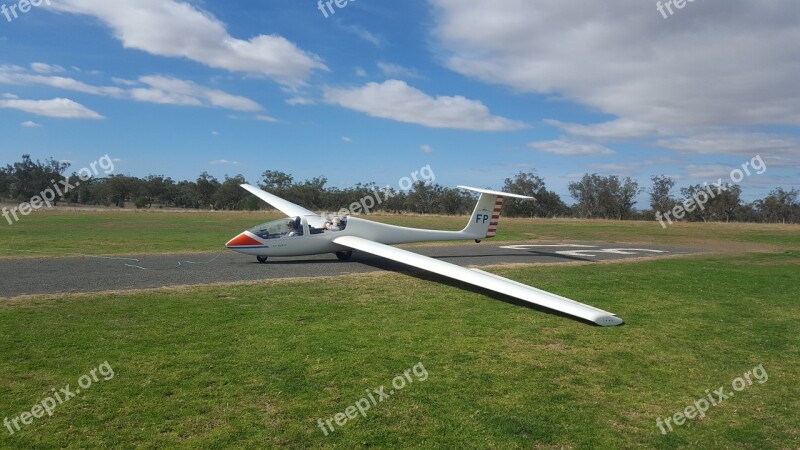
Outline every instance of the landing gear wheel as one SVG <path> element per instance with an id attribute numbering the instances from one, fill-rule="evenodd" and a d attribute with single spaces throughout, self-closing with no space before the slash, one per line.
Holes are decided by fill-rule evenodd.
<path id="1" fill-rule="evenodd" d="M 263 264 L 267 262 L 268 258 L 267 256 L 257 256 L 257 259 L 259 263 Z"/>
<path id="2" fill-rule="evenodd" d="M 340 261 L 344 261 L 349 260 L 352 255 L 353 251 L 339 251 L 341 252 L 336 252 L 335 254 Z"/>

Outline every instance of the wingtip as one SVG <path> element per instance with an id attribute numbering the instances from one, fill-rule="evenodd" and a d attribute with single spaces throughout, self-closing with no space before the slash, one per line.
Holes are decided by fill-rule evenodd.
<path id="1" fill-rule="evenodd" d="M 607 327 L 612 326 L 618 326 L 624 324 L 624 321 L 620 318 L 614 315 L 607 315 L 597 318 L 594 322 L 599 325 Z"/>

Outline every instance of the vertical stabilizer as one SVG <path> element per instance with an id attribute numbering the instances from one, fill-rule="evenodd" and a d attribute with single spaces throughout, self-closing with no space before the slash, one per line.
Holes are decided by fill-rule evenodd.
<path id="1" fill-rule="evenodd" d="M 463 186 L 458 186 L 460 188 L 480 193 L 481 194 L 469 222 L 466 227 L 462 232 L 468 234 L 470 238 L 478 240 L 486 238 L 491 238 L 496 236 L 501 211 L 505 197 L 509 197 L 523 199 L 533 199 L 533 197 L 529 197 L 516 194 L 507 193 Z"/>

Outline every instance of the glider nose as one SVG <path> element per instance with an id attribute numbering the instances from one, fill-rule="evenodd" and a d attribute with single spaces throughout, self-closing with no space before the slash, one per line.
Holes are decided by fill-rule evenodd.
<path id="1" fill-rule="evenodd" d="M 238 235 L 226 243 L 226 247 L 230 249 L 234 249 L 244 247 L 258 246 L 262 244 L 249 236 L 247 232 L 243 232 Z"/>

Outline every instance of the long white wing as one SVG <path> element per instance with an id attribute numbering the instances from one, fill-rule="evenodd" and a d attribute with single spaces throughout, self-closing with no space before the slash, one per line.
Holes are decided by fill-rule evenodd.
<path id="1" fill-rule="evenodd" d="M 590 321 L 602 326 L 611 326 L 623 324 L 623 320 L 611 313 L 541 290 L 492 274 L 476 269 L 469 269 L 387 245 L 354 236 L 341 236 L 332 241 L 341 245 L 422 269 L 476 286 L 500 293 L 537 305 Z"/>
<path id="2" fill-rule="evenodd" d="M 316 216 L 315 213 L 281 198 L 248 184 L 243 184 L 240 186 L 259 198 L 285 214 L 289 217 L 304 216 Z"/>

